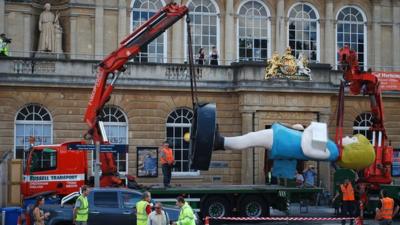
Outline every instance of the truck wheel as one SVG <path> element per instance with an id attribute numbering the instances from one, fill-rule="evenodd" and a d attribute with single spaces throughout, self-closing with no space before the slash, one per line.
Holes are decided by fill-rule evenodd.
<path id="1" fill-rule="evenodd" d="M 207 216 L 214 217 L 223 217 L 229 215 L 232 209 L 230 205 L 228 200 L 224 197 L 212 196 L 213 197 L 208 197 L 203 204 L 201 210 L 203 217 L 203 218 Z"/>
<path id="2" fill-rule="evenodd" d="M 269 215 L 269 205 L 264 199 L 264 198 L 257 196 L 245 196 L 241 201 L 239 205 L 240 212 L 241 216 L 248 217 L 264 217 Z"/>

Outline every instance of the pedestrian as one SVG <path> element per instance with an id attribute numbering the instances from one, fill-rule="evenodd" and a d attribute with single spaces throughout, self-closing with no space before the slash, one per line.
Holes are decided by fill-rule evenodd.
<path id="1" fill-rule="evenodd" d="M 142 194 L 142 199 L 136 203 L 137 219 L 136 225 L 147 225 L 148 217 L 152 210 L 151 207 L 151 196 L 150 192 L 146 191 Z"/>
<path id="2" fill-rule="evenodd" d="M 155 208 L 154 206 L 155 211 L 151 212 L 148 217 L 147 224 L 148 225 L 169 225 L 170 223 L 169 217 L 167 212 L 166 212 L 162 209 L 162 205 L 160 202 L 156 202 L 158 203 L 155 203 Z"/>
<path id="3" fill-rule="evenodd" d="M 176 205 L 180 208 L 180 213 L 177 222 L 173 222 L 172 225 L 195 225 L 195 217 L 194 213 L 192 209 L 182 196 L 179 196 L 177 199 Z"/>
<path id="4" fill-rule="evenodd" d="M 205 60 L 205 53 L 204 48 L 200 48 L 198 52 L 198 63 L 199 65 L 203 65 Z"/>
<path id="5" fill-rule="evenodd" d="M 164 188 L 171 187 L 170 185 L 172 173 L 172 169 L 174 165 L 175 161 L 174 158 L 173 151 L 170 147 L 169 149 L 169 143 L 168 141 L 164 141 L 160 151 L 161 153 L 160 161 L 162 166 L 163 180 Z"/>
<path id="6" fill-rule="evenodd" d="M 340 186 L 340 190 L 342 197 L 342 209 L 341 207 L 342 216 L 344 217 L 349 216 L 347 217 L 352 217 L 354 216 L 355 204 L 355 199 L 354 190 L 351 183 L 349 179 L 345 179 L 343 183 Z M 335 200 L 339 195 L 340 197 L 340 192 L 337 192 L 334 198 Z M 346 224 L 346 220 L 342 220 L 342 225 Z M 354 224 L 353 223 L 353 219 L 350 220 L 350 225 Z"/>
<path id="7" fill-rule="evenodd" d="M 41 208 L 42 205 L 44 205 L 44 198 L 41 196 L 39 196 L 36 200 L 35 204 L 33 208 L 33 213 L 34 225 L 42 225 L 46 224 L 44 222 L 50 215 L 50 213 L 48 212 L 44 213 L 44 212 Z"/>
<path id="8" fill-rule="evenodd" d="M 379 222 L 380 225 L 391 225 L 392 223 L 392 219 L 399 209 L 399 207 L 398 203 L 395 203 L 394 199 L 390 198 L 387 194 L 385 190 L 382 189 L 380 192 L 380 200 L 378 204 L 378 208 L 376 208 L 376 217 L 375 217 Z"/>
<path id="9" fill-rule="evenodd" d="M 87 186 L 85 185 L 84 184 L 81 188 L 81 195 L 77 198 L 73 211 L 73 223 L 76 225 L 87 225 L 88 218 L 89 212 L 89 205 L 87 197 L 89 194 L 89 190 Z"/>
<path id="10" fill-rule="evenodd" d="M 300 172 L 296 171 L 295 180 L 296 178 L 296 187 L 303 187 L 304 179 L 303 175 L 300 173 Z"/>
<path id="11" fill-rule="evenodd" d="M 309 165 L 307 169 L 303 172 L 305 182 L 305 186 L 308 187 L 315 187 L 315 177 L 317 173 L 316 173 L 314 165 Z"/>
<path id="12" fill-rule="evenodd" d="M 212 48 L 212 50 L 210 54 L 210 65 L 218 65 L 218 59 L 219 57 L 217 49 L 214 45 Z"/>

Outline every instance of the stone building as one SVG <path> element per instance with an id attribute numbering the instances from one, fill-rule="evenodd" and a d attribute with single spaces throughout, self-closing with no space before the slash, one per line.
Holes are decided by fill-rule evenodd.
<path id="1" fill-rule="evenodd" d="M 216 46 L 220 55 L 218 67 L 205 65 L 198 68 L 199 76 L 199 97 L 201 101 L 216 102 L 220 132 L 227 137 L 266 128 L 276 121 L 292 124 L 299 123 L 306 125 L 312 120 L 328 122 L 332 138 L 334 133 L 338 86 L 341 73 L 336 70 L 336 51 L 346 42 L 357 50 L 360 62 L 365 69 L 392 71 L 400 69 L 400 0 L 354 1 L 313 0 L 305 1 L 283 0 L 201 0 L 179 1 L 174 2 L 185 4 L 191 9 L 194 53 L 202 46 L 208 54 L 212 46 Z M 13 150 L 15 158 L 23 158 L 31 135 L 36 136 L 36 144 L 48 144 L 80 139 L 86 130 L 86 125 L 82 120 L 95 79 L 96 65 L 104 56 L 117 48 L 119 41 L 139 24 L 146 20 L 168 2 L 161 0 L 49 0 L 53 11 L 60 11 L 60 25 L 63 29 L 62 44 L 67 59 L 34 57 L 38 39 L 38 18 L 45 2 L 37 0 L 11 1 L 0 0 L 0 33 L 5 32 L 12 40 L 10 58 L 0 60 L 0 151 Z M 103 113 L 111 142 L 129 144 L 129 154 L 116 156 L 121 174 L 137 174 L 137 147 L 158 147 L 165 138 L 173 139 L 178 165 L 173 174 L 173 183 L 215 183 L 238 184 L 265 183 L 265 150 L 258 149 L 241 152 L 234 151 L 216 152 L 212 159 L 212 168 L 208 171 L 193 171 L 189 169 L 188 146 L 182 139 L 183 133 L 189 130 L 192 117 L 192 106 L 186 61 L 186 22 L 182 20 L 145 48 L 139 56 L 129 63 L 127 72 L 121 77 L 111 98 Z M 296 57 L 302 51 L 312 63 L 312 81 L 280 80 L 268 81 L 264 79 L 265 60 L 275 51 L 282 53 L 288 45 Z M 367 134 L 371 121 L 368 97 L 350 96 L 346 99 L 345 124 L 345 134 L 362 133 Z M 400 148 L 400 96 L 398 92 L 385 92 L 384 97 L 386 124 L 391 144 L 396 148 Z M 318 163 L 320 177 L 325 187 L 330 187 L 330 166 L 326 163 Z M 153 183 L 162 181 L 158 178 L 141 178 L 140 182 Z"/>

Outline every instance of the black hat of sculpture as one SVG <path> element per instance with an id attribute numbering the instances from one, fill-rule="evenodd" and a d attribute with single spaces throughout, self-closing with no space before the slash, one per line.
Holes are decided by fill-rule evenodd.
<path id="1" fill-rule="evenodd" d="M 210 163 L 213 150 L 224 150 L 224 137 L 220 136 L 216 122 L 216 107 L 215 103 L 197 103 L 194 108 L 194 116 L 192 121 L 192 125 L 190 139 L 191 161 L 191 168 L 199 170 L 208 170 Z"/>

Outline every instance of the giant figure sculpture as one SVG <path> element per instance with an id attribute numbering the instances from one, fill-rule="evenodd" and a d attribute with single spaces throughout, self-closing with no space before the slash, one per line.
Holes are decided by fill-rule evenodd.
<path id="1" fill-rule="evenodd" d="M 261 147 L 266 148 L 269 152 L 270 159 L 274 160 L 272 175 L 285 178 L 293 178 L 295 173 L 297 160 L 305 160 L 328 161 L 337 162 L 341 167 L 351 169 L 362 169 L 367 167 L 373 163 L 375 159 L 375 152 L 373 147 L 365 137 L 361 135 L 356 135 L 352 137 L 344 137 L 342 142 L 344 147 L 341 153 L 335 143 L 328 139 L 327 125 L 323 123 L 312 122 L 303 132 L 283 125 L 279 123 L 274 123 L 271 128 L 249 133 L 241 136 L 231 137 L 222 137 L 219 133 L 215 123 L 215 104 L 205 104 L 195 107 L 195 117 L 193 122 L 191 135 L 192 165 L 193 169 L 207 170 L 209 166 L 212 151 L 228 149 L 233 150 L 244 150 L 254 147 Z"/>

